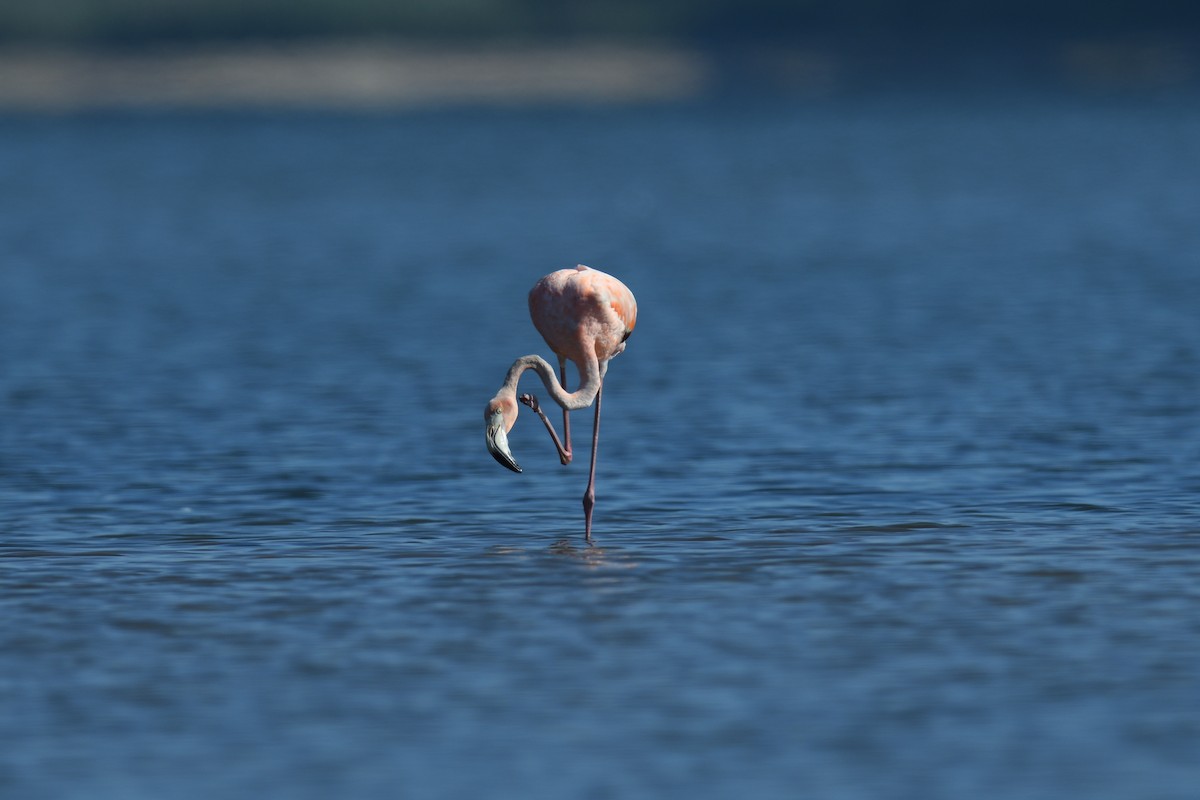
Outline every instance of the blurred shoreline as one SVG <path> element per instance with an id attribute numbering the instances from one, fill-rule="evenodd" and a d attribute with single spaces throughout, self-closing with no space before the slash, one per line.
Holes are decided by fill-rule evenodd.
<path id="1" fill-rule="evenodd" d="M 1140 93 L 1195 88 L 1200 81 L 1200 59 L 1189 41 L 1083 41 L 1010 47 L 961 48 L 949 53 L 913 44 L 902 51 L 864 45 L 851 49 L 820 45 L 709 49 L 682 45 L 597 42 L 544 45 L 437 45 L 371 41 L 201 45 L 143 50 L 85 50 L 56 47 L 14 46 L 0 48 L 0 111 L 72 111 L 151 108 L 403 109 L 461 105 L 625 104 L 679 101 L 749 89 L 820 97 L 860 89 L 911 85 L 956 88 L 1032 85 L 1072 90 Z"/>
<path id="2" fill-rule="evenodd" d="M 0 109 L 61 110 L 155 107 L 202 108 L 210 107 L 321 108 L 407 108 L 444 104 L 601 103 L 669 100 L 703 93 L 708 82 L 705 63 L 696 54 L 682 49 L 597 43 L 572 47 L 463 46 L 451 47 L 381 43 L 334 42 L 330 43 L 216 45 L 138 51 L 94 52 L 60 49 L 0 49 Z"/>

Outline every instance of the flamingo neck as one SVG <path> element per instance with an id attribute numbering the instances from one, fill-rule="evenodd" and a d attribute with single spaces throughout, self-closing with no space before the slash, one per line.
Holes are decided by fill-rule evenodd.
<path id="1" fill-rule="evenodd" d="M 577 410 L 590 406 L 600 389 L 602 377 L 602 369 L 597 360 L 593 357 L 580 367 L 581 385 L 577 391 L 568 393 L 559 382 L 551 365 L 538 355 L 526 355 L 517 359 L 509 369 L 501 392 L 515 395 L 518 382 L 524 372 L 531 369 L 537 373 L 554 401 L 565 410 Z"/>

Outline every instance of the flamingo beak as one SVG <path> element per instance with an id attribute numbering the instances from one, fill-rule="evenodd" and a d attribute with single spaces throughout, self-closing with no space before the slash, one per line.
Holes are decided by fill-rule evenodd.
<path id="1" fill-rule="evenodd" d="M 485 433 L 486 445 L 488 450 L 498 463 L 515 472 L 521 473 L 522 469 L 514 459 L 509 446 L 501 412 L 497 412 L 488 419 Z"/>

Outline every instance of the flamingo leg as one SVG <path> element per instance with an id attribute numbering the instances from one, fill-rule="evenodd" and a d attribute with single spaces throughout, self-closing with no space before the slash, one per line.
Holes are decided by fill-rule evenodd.
<path id="1" fill-rule="evenodd" d="M 564 444 L 559 438 L 548 416 L 541 410 L 535 395 L 527 393 L 520 396 L 519 400 L 538 415 L 552 439 L 559 456 L 561 464 L 565 466 L 571 462 L 573 455 L 571 444 L 570 432 L 569 413 L 567 409 L 563 409 Z M 559 356 L 559 366 L 560 384 L 566 389 L 566 359 Z"/>
<path id="2" fill-rule="evenodd" d="M 538 415 L 549 434 L 558 453 L 561 464 L 568 465 L 572 459 L 572 452 L 570 448 L 569 437 L 565 448 L 561 442 L 549 418 L 541 408 L 535 395 L 527 393 L 522 395 L 517 399 Z"/>
<path id="3" fill-rule="evenodd" d="M 572 454 L 569 413 L 564 407 L 563 412 L 563 425 L 564 431 L 563 438 L 565 442 L 565 446 L 566 460 L 561 462 L 565 465 L 570 462 Z M 558 357 L 560 382 L 564 389 L 566 388 L 566 359 L 561 356 Z"/>
<path id="4" fill-rule="evenodd" d="M 595 478 L 600 418 L 602 384 L 597 392 L 595 400 L 595 412 L 590 463 L 589 480 L 582 501 L 585 514 L 585 540 L 591 542 L 592 515 L 595 502 Z"/>

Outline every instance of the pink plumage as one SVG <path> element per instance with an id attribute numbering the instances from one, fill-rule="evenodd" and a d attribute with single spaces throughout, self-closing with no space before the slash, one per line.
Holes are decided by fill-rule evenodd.
<path id="1" fill-rule="evenodd" d="M 603 272 L 580 265 L 572 269 L 559 270 L 540 279 L 529 293 L 529 309 L 535 327 L 556 354 L 578 364 L 588 361 L 587 349 L 591 349 L 598 361 L 606 361 L 623 351 L 626 341 L 636 325 L 637 306 L 633 295 L 627 287 L 617 279 Z"/>

